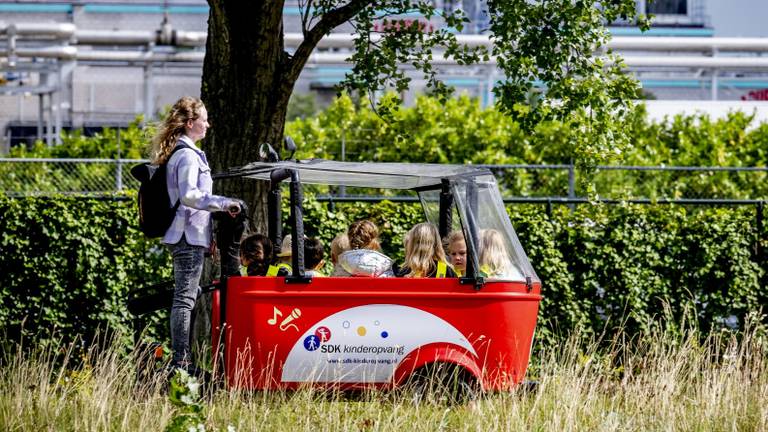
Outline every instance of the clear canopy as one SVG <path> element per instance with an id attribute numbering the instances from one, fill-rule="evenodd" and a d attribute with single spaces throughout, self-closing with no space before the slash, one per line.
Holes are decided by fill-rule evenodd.
<path id="1" fill-rule="evenodd" d="M 452 192 L 455 206 L 451 209 L 452 214 L 460 216 L 450 218 L 451 224 L 448 228 L 452 231 L 459 231 L 462 235 L 466 245 L 475 251 L 474 257 L 468 253 L 467 259 L 477 259 L 473 263 L 474 268 L 478 269 L 481 275 L 491 280 L 526 281 L 529 276 L 532 282 L 539 280 L 528 259 L 511 224 L 497 186 L 495 179 L 491 174 L 455 179 L 452 183 Z M 419 193 L 428 221 L 439 225 L 439 191 L 424 191 Z M 451 245 L 445 245 L 450 249 Z"/>
<path id="2" fill-rule="evenodd" d="M 253 162 L 243 167 L 230 170 L 223 176 L 233 176 L 244 177 L 262 180 L 269 180 L 271 172 L 276 169 L 284 168 L 298 170 L 301 183 L 373 188 L 400 189 L 415 189 L 440 185 L 443 179 L 464 176 L 470 176 L 488 174 L 486 169 L 460 165 L 449 165 L 396 163 L 339 162 L 315 159 L 302 161 L 286 161 L 274 163 L 262 162 Z"/>
<path id="3" fill-rule="evenodd" d="M 272 162 L 256 162 L 234 169 L 216 177 L 243 177 L 261 180 L 270 180 L 270 174 L 277 169 L 289 169 L 298 171 L 301 183 L 370 188 L 403 189 L 416 189 L 419 194 L 427 219 L 440 227 L 440 193 L 449 184 L 453 203 L 450 209 L 449 225 L 445 227 L 449 232 L 462 233 L 467 247 L 467 259 L 472 261 L 472 266 L 480 275 L 492 280 L 539 281 L 521 245 L 508 216 L 494 176 L 486 169 L 462 165 L 417 164 L 405 163 L 361 163 L 317 160 Z"/>

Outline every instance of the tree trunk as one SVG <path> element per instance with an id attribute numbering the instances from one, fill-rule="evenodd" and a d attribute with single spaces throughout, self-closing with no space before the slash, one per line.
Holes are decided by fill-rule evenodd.
<path id="1" fill-rule="evenodd" d="M 208 109 L 211 127 L 203 144 L 214 173 L 259 160 L 258 147 L 263 143 L 269 143 L 278 151 L 282 143 L 287 105 L 295 80 L 286 70 L 290 59 L 284 52 L 282 19 L 283 2 L 265 0 L 250 2 L 236 2 L 220 0 L 209 0 L 210 10 L 208 35 L 202 82 L 202 98 Z M 242 199 L 249 205 L 251 216 L 251 229 L 266 233 L 266 182 L 243 179 L 217 180 L 214 186 L 215 193 Z"/>

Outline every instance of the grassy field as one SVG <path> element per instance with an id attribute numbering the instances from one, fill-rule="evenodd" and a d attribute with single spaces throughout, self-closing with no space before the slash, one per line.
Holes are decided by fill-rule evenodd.
<path id="1" fill-rule="evenodd" d="M 553 431 L 570 430 L 599 431 L 768 431 L 768 347 L 764 333 L 747 329 L 740 334 L 722 333 L 703 337 L 692 331 L 677 337 L 665 332 L 625 341 L 621 335 L 599 344 L 585 342 L 576 335 L 555 349 L 539 353 L 531 362 L 530 376 L 539 383 L 535 390 L 491 395 L 460 405 L 425 402 L 416 403 L 410 393 L 373 392 L 353 397 L 310 389 L 296 392 L 239 392 L 210 389 L 201 399 L 204 430 L 348 431 L 521 430 Z M 3 350 L 0 373 L 0 431 L 130 430 L 152 431 L 165 429 L 179 413 L 160 380 L 141 386 L 135 385 L 133 363 L 122 356 L 116 347 L 75 357 L 70 346 L 29 351 L 17 344 Z M 85 359 L 86 368 L 74 367 Z"/>

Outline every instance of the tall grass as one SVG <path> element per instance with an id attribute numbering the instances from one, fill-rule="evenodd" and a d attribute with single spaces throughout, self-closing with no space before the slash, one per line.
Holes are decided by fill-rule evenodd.
<path id="1" fill-rule="evenodd" d="M 555 349 L 540 353 L 531 362 L 537 388 L 484 396 L 468 403 L 457 405 L 415 401 L 407 392 L 370 392 L 353 396 L 312 389 L 290 392 L 252 392 L 209 389 L 203 399 L 207 430 L 226 430 L 230 424 L 238 431 L 266 430 L 287 431 L 379 431 L 488 430 L 691 431 L 768 430 L 768 372 L 766 336 L 752 326 L 739 333 L 700 334 L 694 329 L 671 332 L 663 329 L 630 339 L 620 333 L 608 341 L 584 341 L 576 334 Z M 0 431 L 78 430 L 163 430 L 178 410 L 168 400 L 165 382 L 161 377 L 137 386 L 133 361 L 126 359 L 123 348 L 117 342 L 79 354 L 73 346 L 28 347 L 16 344 L 4 347 L 0 361 Z"/>

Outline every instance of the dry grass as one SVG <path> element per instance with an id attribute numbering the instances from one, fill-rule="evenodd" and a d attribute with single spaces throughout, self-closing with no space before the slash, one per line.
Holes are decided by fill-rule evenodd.
<path id="1" fill-rule="evenodd" d="M 762 333 L 749 328 L 740 334 L 714 334 L 704 338 L 692 331 L 683 336 L 671 336 L 664 332 L 626 342 L 618 337 L 610 344 L 583 343 L 576 335 L 556 349 L 541 354 L 533 363 L 539 385 L 535 391 L 490 395 L 463 405 L 415 403 L 408 394 L 372 393 L 352 397 L 310 389 L 294 392 L 247 392 L 212 390 L 205 398 L 207 430 L 226 430 L 230 424 L 240 431 L 266 430 L 285 431 L 337 431 L 530 430 L 549 431 L 574 430 L 597 431 L 768 431 L 768 380 L 766 339 Z M 0 371 L 0 431 L 124 430 L 163 430 L 177 410 L 168 400 L 161 379 L 139 387 L 135 384 L 133 362 L 124 359 L 116 346 L 100 352 L 90 351 L 84 359 L 74 357 L 72 349 L 38 349 L 33 355 L 18 345 L 4 351 Z M 83 359 L 88 367 L 71 372 Z"/>

